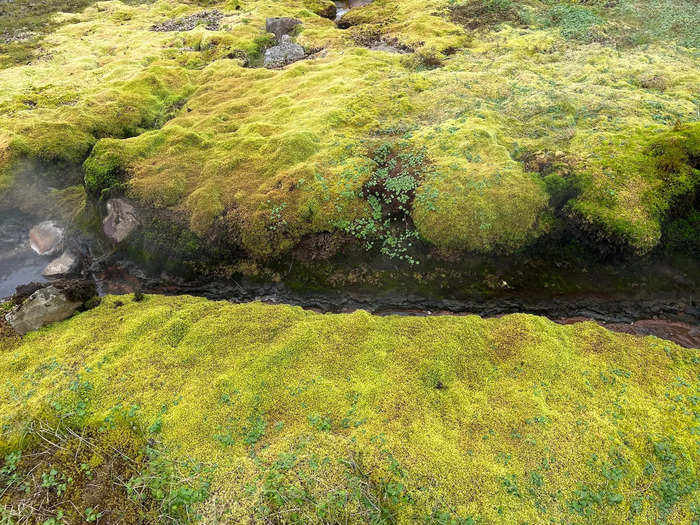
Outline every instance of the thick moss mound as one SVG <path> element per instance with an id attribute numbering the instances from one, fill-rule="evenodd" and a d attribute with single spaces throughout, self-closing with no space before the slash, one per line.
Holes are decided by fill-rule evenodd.
<path id="1" fill-rule="evenodd" d="M 147 296 L 141 301 L 108 296 L 97 308 L 16 341 L 2 340 L 0 407 L 3 450 L 10 451 L 28 422 L 56 418 L 84 428 L 91 442 L 99 442 L 96 431 L 126 420 L 130 428 L 146 429 L 143 439 L 159 440 L 175 461 L 193 460 L 207 466 L 208 498 L 189 509 L 210 523 L 262 521 L 284 522 L 567 523 L 694 523 L 699 517 L 698 389 L 700 353 L 661 340 L 614 334 L 591 323 L 561 326 L 536 316 L 516 315 L 487 320 L 476 317 L 375 317 L 363 312 L 346 315 L 319 315 L 298 308 L 257 304 L 234 305 L 186 297 Z M 9 455 L 0 465 L 0 484 L 15 461 Z"/>
<path id="2" fill-rule="evenodd" d="M 679 197 L 698 188 L 697 155 L 690 154 L 669 164 L 655 162 L 664 149 L 692 151 L 698 140 L 698 10 L 693 2 L 670 0 L 569 3 L 492 0 L 376 1 L 345 14 L 342 30 L 326 17 L 328 5 L 310 0 L 267 1 L 93 3 L 80 13 L 54 15 L 26 60 L 0 63 L 0 191 L 12 183 L 12 163 L 21 155 L 84 163 L 86 187 L 94 194 L 123 192 L 147 205 L 177 212 L 192 233 L 222 238 L 259 260 L 286 254 L 311 234 L 344 231 L 391 257 L 403 258 L 416 238 L 442 253 L 514 253 L 564 224 L 584 232 L 595 242 L 643 255 L 654 249 Z M 384 167 L 375 162 L 376 151 L 386 144 L 421 159 L 420 173 L 400 232 L 376 211 L 389 203 L 374 202 L 362 188 Z M 293 16 L 302 22 L 294 38 L 309 52 L 309 58 L 279 70 L 260 69 L 261 53 L 275 41 L 264 29 L 267 16 Z M 180 31 L 153 31 L 200 12 L 203 4 L 218 8 L 217 25 L 191 23 Z M 527 162 L 534 158 L 565 159 L 556 166 Z M 387 52 L 387 43 L 404 54 Z M 65 3 L 70 9 L 89 2 Z"/>

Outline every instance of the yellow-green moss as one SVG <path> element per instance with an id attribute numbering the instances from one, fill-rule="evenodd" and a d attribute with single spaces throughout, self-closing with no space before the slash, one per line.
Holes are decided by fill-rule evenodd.
<path id="1" fill-rule="evenodd" d="M 582 193 L 567 207 L 571 220 L 597 227 L 608 240 L 625 243 L 638 253 L 646 253 L 659 242 L 661 225 L 677 191 L 667 192 L 663 174 L 646 166 L 647 152 L 657 133 L 670 132 L 675 125 L 696 121 L 700 83 L 691 25 L 677 19 L 685 47 L 677 45 L 673 35 L 657 36 L 623 5 L 564 9 L 566 17 L 550 13 L 550 7 L 528 2 L 483 3 L 485 7 L 518 12 L 518 28 L 503 24 L 467 30 L 452 13 L 448 0 L 406 1 L 377 0 L 346 15 L 350 28 L 344 31 L 319 14 L 322 2 L 293 0 L 273 3 L 259 1 L 209 3 L 225 12 L 218 31 L 150 32 L 151 24 L 197 12 L 201 6 L 167 1 L 129 6 L 116 1 L 97 3 L 78 14 L 56 16 L 62 24 L 43 38 L 50 57 L 38 52 L 31 63 L 0 69 L 0 187 L 10 185 L 9 158 L 21 154 L 76 161 L 91 155 L 85 165 L 87 186 L 94 192 L 117 185 L 141 202 L 185 212 L 193 231 L 203 235 L 216 226 L 235 233 L 230 240 L 258 259 L 283 254 L 307 234 L 335 229 L 338 224 L 372 216 L 372 209 L 359 193 L 362 176 L 348 187 L 347 173 L 365 166 L 378 142 L 403 140 L 428 153 L 426 164 L 434 173 L 424 178 L 412 216 L 421 238 L 446 251 L 517 251 L 547 232 L 552 213 L 540 174 L 530 174 L 518 160 L 524 151 L 560 151 L 573 160 L 568 178 Z M 303 22 L 295 39 L 309 51 L 323 51 L 279 71 L 259 69 L 261 52 L 274 41 L 264 28 L 267 16 L 295 16 Z M 576 37 L 587 20 L 580 9 L 593 11 L 605 38 Z M 379 39 L 416 52 L 403 55 L 357 47 Z M 678 16 L 646 2 L 644 8 L 665 28 Z M 614 32 L 644 34 L 645 48 L 609 38 Z M 677 188 L 692 189 L 698 178 L 689 170 Z"/>
<path id="2" fill-rule="evenodd" d="M 211 499 L 200 509 L 209 522 L 243 522 L 279 512 L 287 518 L 296 510 L 303 522 L 319 520 L 321 503 L 328 503 L 335 490 L 349 490 L 346 507 L 330 511 L 362 522 L 368 511 L 350 496 L 357 475 L 401 523 L 443 513 L 490 522 L 648 523 L 660 518 L 669 523 L 691 524 L 698 493 L 697 405 L 699 353 L 659 339 L 615 334 L 591 323 L 563 326 L 527 314 L 487 320 L 476 317 L 376 317 L 363 312 L 324 316 L 292 307 L 257 304 L 236 305 L 193 298 L 148 296 L 141 302 L 109 296 L 95 309 L 27 336 L 0 354 L 0 414 L 7 441 L 25 420 L 44 415 L 53 401 L 63 414 L 85 409 L 84 424 L 100 425 L 116 406 L 132 407 L 140 424 L 158 431 L 158 439 L 177 456 L 215 465 Z M 300 492 L 309 496 L 298 504 L 274 500 L 277 493 L 293 499 Z"/>

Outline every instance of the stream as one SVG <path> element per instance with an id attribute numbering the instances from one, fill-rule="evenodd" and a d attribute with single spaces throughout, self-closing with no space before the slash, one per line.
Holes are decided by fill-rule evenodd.
<path id="1" fill-rule="evenodd" d="M 94 279 L 100 294 L 127 294 L 138 290 L 156 294 L 185 294 L 235 302 L 262 301 L 267 303 L 295 305 L 318 312 L 350 312 L 360 309 L 379 315 L 475 315 L 494 317 L 517 312 L 540 315 L 564 324 L 592 320 L 615 331 L 644 335 L 651 334 L 691 347 L 700 347 L 700 303 L 696 296 L 700 270 L 691 255 L 672 261 L 661 258 L 605 263 L 553 260 L 546 252 L 497 259 L 485 265 L 475 264 L 468 255 L 453 263 L 440 262 L 432 271 L 439 274 L 456 270 L 456 275 L 440 278 L 431 287 L 414 278 L 415 268 L 401 269 L 369 254 L 340 253 L 335 260 L 309 265 L 291 255 L 274 270 L 274 275 L 255 280 L 239 276 L 224 278 L 214 275 L 183 278 L 158 265 L 145 269 L 104 235 L 101 225 L 107 207 L 84 197 L 80 166 L 64 166 L 27 161 L 18 164 L 14 187 L 0 196 L 0 299 L 10 297 L 19 285 L 50 280 L 43 276 L 46 266 L 69 253 L 76 264 L 68 274 Z M 346 281 L 337 285 L 318 269 L 324 266 L 346 277 L 370 266 L 393 276 L 382 286 L 375 286 L 371 277 L 358 284 Z M 36 254 L 37 228 L 41 223 L 65 232 L 56 248 L 45 255 Z M 146 236 L 134 249 L 157 257 L 160 249 Z M 142 226 L 148 229 L 149 217 L 143 209 Z M 177 259 L 169 267 L 177 270 L 185 261 Z M 196 251 L 194 263 L 204 262 L 203 255 Z M 428 277 L 432 269 L 424 266 L 422 275 Z M 223 260 L 234 262 L 235 254 Z M 482 285 L 491 280 L 490 288 Z"/>
<path id="2" fill-rule="evenodd" d="M 235 302 L 261 301 L 272 304 L 288 304 L 319 312 L 345 313 L 360 309 L 379 315 L 461 315 L 474 314 L 486 317 L 494 317 L 519 312 L 544 316 L 564 324 L 592 320 L 612 330 L 639 335 L 652 335 L 671 340 L 688 347 L 700 347 L 700 311 L 693 295 L 694 285 L 681 272 L 674 276 L 671 269 L 659 265 L 644 269 L 646 273 L 666 274 L 682 283 L 676 289 L 660 293 L 585 293 L 558 295 L 549 294 L 545 291 L 508 291 L 483 298 L 456 298 L 447 292 L 442 296 L 426 296 L 403 289 L 379 291 L 346 288 L 337 290 L 310 291 L 290 288 L 282 282 L 262 282 L 244 278 L 230 279 L 186 279 L 163 272 L 148 272 L 120 253 L 109 251 L 98 238 L 83 238 L 67 238 L 65 242 L 72 245 L 85 261 L 81 273 L 94 279 L 101 294 L 127 294 L 139 290 L 148 293 L 175 295 L 185 294 Z M 40 256 L 30 247 L 29 230 L 47 217 L 5 212 L 0 217 L 0 297 L 8 298 L 18 285 L 47 281 L 41 271 L 57 256 Z"/>
<path id="3" fill-rule="evenodd" d="M 476 315 L 494 317 L 516 312 L 540 315 L 564 324 L 592 320 L 614 331 L 640 335 L 654 335 L 690 347 L 700 347 L 700 309 L 695 297 L 695 282 L 683 272 L 662 261 L 633 266 L 629 269 L 592 268 L 585 284 L 579 291 L 564 293 L 548 291 L 536 273 L 531 276 L 532 284 L 511 290 L 506 289 L 484 296 L 458 292 L 459 287 L 436 294 L 427 294 L 403 284 L 389 289 L 344 286 L 336 289 L 293 286 L 284 283 L 293 280 L 289 274 L 277 282 L 243 278 L 226 279 L 215 277 L 186 279 L 161 270 L 146 270 L 127 257 L 123 251 L 117 251 L 98 234 L 91 235 L 56 222 L 68 232 L 60 251 L 51 255 L 39 255 L 32 249 L 29 234 L 32 227 L 55 217 L 48 213 L 30 213 L 5 209 L 0 215 L 0 298 L 9 298 L 19 285 L 50 280 L 42 275 L 47 265 L 58 257 L 61 251 L 70 249 L 81 261 L 80 270 L 73 273 L 94 279 L 100 294 L 128 294 L 138 290 L 148 293 L 173 295 L 185 294 L 235 302 L 261 301 L 272 304 L 288 304 L 323 313 L 344 313 L 362 309 L 377 315 Z M 635 281 L 622 291 L 615 289 L 623 279 L 617 276 L 634 274 Z M 562 278 L 574 281 L 583 279 L 581 274 L 562 274 Z M 670 284 L 658 290 L 657 281 Z"/>

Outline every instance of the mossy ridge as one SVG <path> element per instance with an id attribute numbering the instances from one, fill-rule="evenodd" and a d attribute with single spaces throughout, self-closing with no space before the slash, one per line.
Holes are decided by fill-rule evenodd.
<path id="1" fill-rule="evenodd" d="M 83 158 L 98 138 L 136 135 L 175 117 L 161 132 L 147 133 L 122 146 L 107 139 L 86 165 L 88 186 L 96 193 L 108 188 L 122 189 L 146 203 L 188 213 L 191 231 L 204 236 L 217 223 L 237 234 L 230 240 L 261 260 L 285 254 L 308 234 L 333 230 L 336 223 L 371 217 L 371 209 L 359 198 L 338 213 L 338 193 L 346 190 L 343 174 L 365 165 L 376 135 L 398 129 L 416 135 L 415 147 L 432 149 L 430 163 L 441 168 L 437 178 L 427 177 L 412 217 L 423 239 L 446 251 L 517 252 L 550 229 L 552 218 L 546 187 L 511 160 L 523 149 L 561 151 L 578 160 L 571 178 L 585 190 L 572 217 L 600 226 L 604 237 L 619 238 L 638 253 L 646 253 L 658 242 L 667 194 L 657 196 L 659 177 L 642 177 L 643 184 L 600 175 L 596 158 L 586 149 L 602 135 L 620 136 L 696 118 L 698 78 L 692 51 L 666 44 L 622 51 L 564 36 L 556 25 L 544 30 L 537 18 L 524 29 L 500 25 L 473 36 L 467 48 L 467 32 L 447 20 L 446 2 L 392 2 L 380 0 L 350 13 L 354 27 L 344 32 L 316 13 L 318 6 L 290 1 L 283 5 L 215 3 L 226 13 L 219 32 L 199 28 L 183 33 L 158 33 L 147 30 L 153 22 L 196 12 L 199 6 L 166 2 L 131 7 L 117 2 L 98 3 L 46 37 L 53 46 L 55 58 L 5 70 L 0 79 L 6 97 L 0 101 L 9 118 L 0 136 L 1 184 L 7 186 L 11 179 L 7 166 L 19 154 Z M 265 16 L 297 16 L 305 23 L 297 39 L 309 49 L 327 48 L 327 55 L 275 73 L 239 67 L 271 43 L 263 29 Z M 375 32 L 418 50 L 414 58 L 356 49 L 353 30 Z M 610 212 L 610 190 L 636 203 L 636 214 L 621 218 Z M 150 76 L 165 86 L 151 91 L 119 83 L 116 78 L 144 79 Z M 443 150 L 436 137 L 445 138 L 445 130 L 462 138 Z M 55 82 L 57 65 L 66 70 L 70 85 Z M 132 106 L 130 115 L 115 115 L 115 104 Z M 491 147 L 480 146 L 481 135 L 490 137 Z M 196 89 L 186 110 L 180 105 Z M 610 14 L 605 6 L 595 4 L 592 9 Z M 137 100 L 123 98 L 132 90 Z"/>
<path id="2" fill-rule="evenodd" d="M 662 226 L 672 205 L 682 197 L 695 194 L 700 182 L 700 122 L 687 125 L 677 125 L 672 129 L 640 130 L 634 133 L 598 135 L 590 155 L 594 157 L 582 174 L 582 194 L 572 201 L 569 208 L 573 214 L 581 214 L 583 222 L 602 223 L 611 236 L 616 237 L 639 253 L 646 253 L 659 243 Z"/>
<path id="3" fill-rule="evenodd" d="M 428 147 L 432 163 L 440 168 L 437 179 L 430 177 L 419 191 L 427 205 L 417 207 L 413 217 L 423 238 L 446 250 L 467 250 L 487 252 L 519 250 L 548 230 L 551 219 L 544 186 L 510 159 L 519 148 L 554 148 L 572 151 L 580 160 L 572 177 L 575 184 L 594 184 L 589 177 L 589 158 L 607 154 L 578 150 L 591 144 L 590 133 L 600 124 L 601 112 L 617 121 L 621 137 L 640 121 L 624 118 L 619 107 L 604 107 L 592 113 L 584 108 L 609 96 L 605 81 L 592 94 L 592 101 L 576 102 L 577 83 L 563 80 L 577 74 L 573 67 L 557 72 L 570 48 L 548 32 L 535 32 L 522 37 L 505 29 L 468 55 L 455 55 L 443 70 L 414 72 L 402 61 L 362 51 L 312 64 L 299 64 L 280 74 L 284 92 L 272 91 L 268 95 L 285 96 L 282 108 L 250 95 L 233 103 L 222 96 L 232 88 L 229 80 L 218 72 L 219 82 L 192 98 L 192 112 L 182 116 L 182 127 L 197 125 L 217 130 L 210 155 L 219 150 L 253 146 L 259 151 L 278 151 L 287 144 L 304 155 L 289 157 L 287 170 L 264 159 L 207 160 L 196 178 L 230 171 L 236 181 L 246 181 L 246 187 L 225 186 L 222 181 L 200 182 L 200 188 L 190 198 L 182 194 L 183 206 L 191 214 L 193 230 L 203 235 L 219 216 L 241 232 L 241 245 L 254 256 L 263 258 L 282 254 L 309 233 L 332 230 L 339 219 L 352 222 L 358 215 L 334 217 L 339 191 L 348 193 L 346 170 L 354 171 L 366 163 L 361 144 L 374 134 L 407 132 L 417 149 Z M 637 106 L 647 123 L 692 114 L 694 105 L 681 97 L 666 110 L 652 91 L 640 103 L 637 86 L 629 85 L 625 100 Z M 491 81 L 512 71 L 511 54 L 495 54 L 495 44 L 501 49 L 503 40 L 521 60 L 546 51 L 561 60 L 541 62 L 539 75 L 522 75 L 511 86 L 492 89 Z M 163 168 L 146 167 L 130 182 L 137 198 L 162 200 L 155 190 L 164 181 Z M 644 198 L 647 186 L 627 186 L 627 192 L 640 203 L 641 212 L 627 222 L 645 222 L 644 227 L 658 231 L 664 214 L 655 212 L 656 205 Z M 621 225 L 634 228 L 607 213 L 606 195 L 593 197 L 599 208 L 587 213 L 615 238 Z M 622 63 L 605 49 L 593 47 L 576 52 L 588 63 L 600 62 L 622 73 Z M 658 236 L 635 232 L 621 238 L 637 252 L 646 253 L 658 242 Z M 197 119 L 197 114 L 223 100 L 216 117 L 233 112 L 243 117 L 242 124 Z M 240 77 L 254 81 L 247 93 L 258 92 L 276 75 L 240 70 Z M 303 158 L 307 149 L 298 142 L 307 129 L 310 137 L 323 137 L 312 156 Z M 324 95 L 324 109 L 313 114 L 306 113 L 312 101 L 307 94 L 320 88 Z M 338 78 L 332 71 L 342 71 L 344 85 L 329 91 L 324 80 Z M 601 182 L 617 193 L 625 182 L 621 178 Z M 393 73 L 397 77 L 377 85 L 374 74 Z M 555 75 L 564 74 L 554 85 L 542 81 L 542 74 Z M 684 90 L 698 81 L 693 77 L 679 78 Z M 358 201 L 360 217 L 369 218 L 371 211 Z M 222 145 L 221 138 L 228 132 L 237 138 Z M 481 137 L 490 137 L 493 146 L 480 146 Z M 644 82 L 631 73 L 626 65 L 630 83 Z M 651 140 L 655 133 L 649 130 L 639 143 Z M 221 66 L 213 64 L 208 70 L 212 76 Z M 471 219 L 461 224 L 454 220 L 465 215 Z M 552 126 L 560 130 L 560 136 L 550 136 Z M 162 155 L 163 163 L 173 162 L 171 155 Z M 277 121 L 274 131 L 263 122 Z M 413 122 L 436 123 L 417 127 Z M 521 116 L 505 120 L 503 114 Z M 383 96 L 385 86 L 392 99 Z M 344 116 L 352 109 L 352 121 Z M 500 74 L 494 60 L 504 68 Z M 443 206 L 435 205 L 435 194 Z M 343 213 L 354 208 L 343 205 Z M 651 191 L 659 185 L 657 176 Z M 280 229 L 273 219 L 285 225 Z"/>
<path id="4" fill-rule="evenodd" d="M 187 297 L 147 296 L 141 303 L 108 296 L 98 308 L 30 335 L 4 355 L 0 368 L 5 381 L 0 390 L 5 441 L 21 429 L 22 422 L 50 411 L 69 414 L 82 409 L 85 424 L 102 425 L 116 406 L 138 406 L 135 421 L 158 432 L 159 439 L 178 456 L 218 466 L 212 474 L 212 496 L 199 510 L 209 521 L 231 522 L 273 515 L 309 521 L 347 517 L 360 523 L 368 515 L 357 486 L 376 487 L 366 495 L 397 521 L 443 516 L 488 522 L 559 521 L 692 523 L 697 496 L 698 451 L 695 443 L 698 353 L 652 337 L 640 338 L 612 333 L 590 323 L 562 326 L 534 316 L 516 315 L 487 320 L 476 317 L 374 317 L 364 312 L 342 315 L 320 315 L 292 307 L 255 304 L 235 305 Z M 69 388 L 77 382 L 90 388 Z"/>

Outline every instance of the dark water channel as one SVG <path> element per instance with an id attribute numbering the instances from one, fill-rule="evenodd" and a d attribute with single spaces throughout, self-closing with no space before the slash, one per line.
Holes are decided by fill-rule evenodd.
<path id="1" fill-rule="evenodd" d="M 458 293 L 463 283 L 429 294 L 401 282 L 391 288 L 306 286 L 292 272 L 275 281 L 257 281 L 244 278 L 182 278 L 157 269 L 146 271 L 113 245 L 98 231 L 86 231 L 85 220 L 80 227 L 59 208 L 66 206 L 64 194 L 56 190 L 60 182 L 80 183 L 81 173 L 73 168 L 68 171 L 29 164 L 21 172 L 15 189 L 0 198 L 0 298 L 10 297 L 18 285 L 47 280 L 42 274 L 48 264 L 65 250 L 71 250 L 81 262 L 73 273 L 93 278 L 102 294 L 124 294 L 140 290 L 147 293 L 192 295 L 235 302 L 261 301 L 274 304 L 289 304 L 320 312 L 349 312 L 360 309 L 379 315 L 460 315 L 473 314 L 490 317 L 519 312 L 541 315 L 562 323 L 593 320 L 615 331 L 644 335 L 650 334 L 677 342 L 688 347 L 700 347 L 700 304 L 696 297 L 697 261 L 686 260 L 685 271 L 662 261 L 611 268 L 604 266 L 587 268 L 577 274 L 560 274 L 563 278 L 584 284 L 578 290 L 565 293 L 548 289 L 541 277 L 535 273 L 526 277 L 511 290 L 504 290 L 484 296 L 468 292 Z M 31 248 L 29 234 L 33 226 L 50 219 L 66 231 L 62 249 L 51 255 L 39 255 Z M 86 222 L 100 231 L 102 207 L 93 205 L 90 209 L 94 216 Z"/>
<path id="2" fill-rule="evenodd" d="M 16 286 L 30 282 L 42 282 L 46 280 L 41 273 L 49 262 L 49 258 L 38 255 L 30 246 L 29 233 L 33 221 L 30 216 L 18 212 L 14 213 L 0 213 L 0 299 L 14 294 Z"/>

